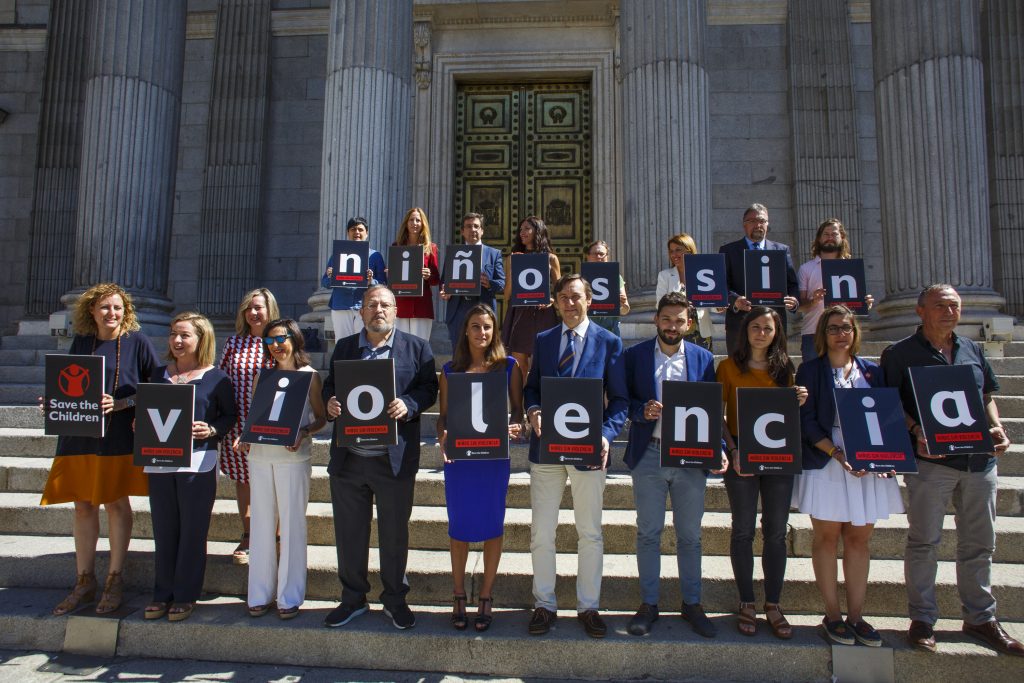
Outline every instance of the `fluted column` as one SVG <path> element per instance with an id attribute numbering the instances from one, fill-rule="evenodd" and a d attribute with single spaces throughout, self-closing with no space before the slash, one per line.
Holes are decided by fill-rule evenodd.
<path id="1" fill-rule="evenodd" d="M 989 127 L 990 199 L 996 287 L 1007 300 L 1006 312 L 1024 318 L 1024 102 L 1021 98 L 1021 84 L 1024 77 L 1024 8 L 1018 0 L 988 0 L 985 4 L 985 61 L 989 98 L 986 104 Z"/>
<path id="2" fill-rule="evenodd" d="M 629 258 L 621 258 L 631 292 L 653 291 L 658 271 L 668 267 L 665 243 L 670 236 L 684 230 L 692 235 L 702 251 L 711 250 L 709 124 L 708 119 L 709 80 L 704 66 L 705 4 L 702 0 L 622 0 L 620 30 L 624 144 L 622 148 L 625 234 L 644 235 L 644 239 L 631 242 Z"/>
<path id="3" fill-rule="evenodd" d="M 115 280 L 132 293 L 143 322 L 167 322 L 171 305 L 166 296 L 170 234 L 173 203 L 185 33 L 186 3 L 161 0 L 104 0 L 91 6 L 82 135 L 82 154 L 72 290 L 63 299 L 69 303 L 83 288 L 100 281 Z"/>
<path id="4" fill-rule="evenodd" d="M 217 319 L 233 319 L 239 299 L 244 292 L 258 285 L 261 276 L 255 267 L 262 223 L 261 190 L 267 100 L 271 4 L 270 0 L 221 0 L 217 14 L 208 132 L 207 157 L 201 212 L 201 240 L 203 245 L 199 255 L 198 309 Z"/>
<path id="5" fill-rule="evenodd" d="M 347 219 L 358 214 L 369 220 L 371 245 L 380 250 L 393 241 L 399 222 L 410 205 L 411 117 L 413 78 L 413 3 L 408 0 L 380 0 L 370 3 L 347 0 L 332 0 L 327 60 L 320 209 L 319 266 L 327 261 L 333 239 L 343 238 Z M 328 294 L 321 289 L 308 301 L 317 313 L 309 318 L 322 317 Z M 430 216 L 439 227 L 447 223 L 443 217 Z"/>
<path id="6" fill-rule="evenodd" d="M 919 321 L 913 311 L 920 289 L 934 282 L 949 282 L 957 288 L 963 300 L 963 323 L 976 323 L 995 313 L 1003 301 L 993 289 L 984 119 L 984 85 L 981 58 L 980 8 L 978 0 L 936 0 L 924 3 L 913 0 L 874 0 L 871 7 L 882 223 L 885 251 L 886 298 L 878 308 L 882 319 L 874 328 L 908 328 Z"/>
<path id="7" fill-rule="evenodd" d="M 90 0 L 62 0 L 51 4 L 49 29 L 47 33 L 47 58 L 39 125 L 39 142 L 33 203 L 25 309 L 28 317 L 45 317 L 61 307 L 60 297 L 71 288 L 81 148 L 81 111 L 85 73 L 85 54 Z"/>
<path id="8" fill-rule="evenodd" d="M 860 207 L 856 117 L 847 0 L 790 0 L 788 20 L 790 81 L 796 232 L 795 254 L 802 262 L 810 257 L 810 250 L 818 225 L 827 217 L 840 217 L 859 257 L 866 248 L 860 238 L 858 212 Z"/>

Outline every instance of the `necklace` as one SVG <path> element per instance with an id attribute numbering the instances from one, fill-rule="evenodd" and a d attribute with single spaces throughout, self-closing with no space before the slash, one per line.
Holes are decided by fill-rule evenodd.
<path id="1" fill-rule="evenodd" d="M 852 388 L 853 384 L 852 378 L 847 376 L 846 369 L 845 365 L 840 368 L 833 368 L 833 376 L 834 386 L 837 388 Z M 851 360 L 850 366 L 851 374 L 853 365 Z"/>
<path id="2" fill-rule="evenodd" d="M 200 369 L 201 368 L 196 368 L 186 373 L 181 373 L 176 362 L 175 364 L 176 376 L 174 379 L 174 384 L 185 384 L 192 380 Z"/>
<path id="3" fill-rule="evenodd" d="M 121 347 L 121 335 L 116 336 L 116 351 L 114 375 L 113 387 L 110 394 L 111 396 L 115 396 L 118 387 L 119 379 L 119 371 Z M 106 418 L 105 429 L 105 433 L 109 430 L 113 414 L 113 410 Z M 94 355 L 98 344 L 98 336 L 94 335 L 92 349 L 89 355 Z"/>

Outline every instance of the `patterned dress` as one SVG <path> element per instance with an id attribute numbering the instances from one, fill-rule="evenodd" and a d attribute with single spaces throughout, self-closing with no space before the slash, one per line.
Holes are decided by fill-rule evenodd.
<path id="1" fill-rule="evenodd" d="M 233 335 L 227 339 L 219 366 L 231 379 L 237 411 L 237 419 L 235 424 L 219 443 L 221 471 L 234 481 L 244 484 L 249 484 L 249 476 L 247 458 L 243 452 L 234 450 L 232 446 L 236 438 L 240 436 L 248 413 L 254 380 L 260 368 L 273 368 L 274 360 L 264 353 L 262 339 L 256 336 L 246 335 Z"/>

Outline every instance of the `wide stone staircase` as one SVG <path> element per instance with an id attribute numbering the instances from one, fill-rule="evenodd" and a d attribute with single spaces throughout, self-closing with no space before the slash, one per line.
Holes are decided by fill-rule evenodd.
<path id="1" fill-rule="evenodd" d="M 635 516 L 629 475 L 622 463 L 625 432 L 615 441 L 605 497 L 605 557 L 602 604 L 611 631 L 603 641 L 589 639 L 575 619 L 576 536 L 568 490 L 563 499 L 558 528 L 559 621 L 548 637 L 530 637 L 525 630 L 533 600 L 531 590 L 529 479 L 525 446 L 514 446 L 503 557 L 495 590 L 495 623 L 486 634 L 453 631 L 449 624 L 451 585 L 443 478 L 435 438 L 436 406 L 424 416 L 422 458 L 410 531 L 409 599 L 419 623 L 411 632 L 396 631 L 374 602 L 370 613 L 339 629 L 323 628 L 322 619 L 340 597 L 327 473 L 328 444 L 326 431 L 313 444 L 313 477 L 308 517 L 310 549 L 307 601 L 297 619 L 283 623 L 272 615 L 252 620 L 244 607 L 247 568 L 233 565 L 230 558 L 241 532 L 231 482 L 221 477 L 211 527 L 204 599 L 190 620 L 174 624 L 141 618 L 153 577 L 152 525 L 147 498 L 132 499 L 135 527 L 126 571 L 128 603 L 112 617 L 95 617 L 89 607 L 63 619 L 49 614 L 75 580 L 71 505 L 38 506 L 57 439 L 43 435 L 41 417 L 31 404 L 40 392 L 46 340 L 4 337 L 0 346 L 0 575 L 0 648 L 60 650 L 85 642 L 122 656 L 199 659 L 560 679 L 641 679 L 749 681 L 826 681 L 833 675 L 833 652 L 817 631 L 822 608 L 811 565 L 812 528 L 806 514 L 792 513 L 788 538 L 790 557 L 782 603 L 796 629 L 792 641 L 777 641 L 762 620 L 755 638 L 742 637 L 735 629 L 736 594 L 728 553 L 730 514 L 721 479 L 709 479 L 703 528 L 703 603 L 720 630 L 716 640 L 701 639 L 682 621 L 670 515 L 663 539 L 661 618 L 645 639 L 626 634 L 626 623 L 640 602 L 635 559 Z M 865 666 L 890 665 L 897 681 L 1024 680 L 1024 659 L 1000 656 L 962 634 L 955 578 L 955 519 L 950 513 L 945 521 L 936 589 L 943 618 L 938 625 L 939 652 L 931 654 L 911 650 L 902 638 L 907 625 L 902 559 L 907 522 L 902 514 L 879 524 L 874 535 L 866 617 L 883 632 L 885 649 L 857 648 Z M 997 542 L 993 580 L 1000 620 L 1011 634 L 1024 639 L 1024 343 L 1012 342 L 995 349 L 991 360 L 1002 386 L 998 404 L 1014 446 L 999 462 Z M 483 570 L 482 547 L 473 545 L 466 573 L 472 616 Z M 380 593 L 375 549 L 371 553 L 371 602 Z M 868 341 L 863 353 L 875 357 L 886 344 Z M 105 573 L 106 538 L 100 540 L 99 576 Z"/>

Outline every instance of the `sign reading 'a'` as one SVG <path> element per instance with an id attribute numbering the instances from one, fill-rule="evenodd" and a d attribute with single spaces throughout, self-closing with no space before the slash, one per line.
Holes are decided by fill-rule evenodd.
<path id="1" fill-rule="evenodd" d="M 957 454 L 985 454 L 994 452 L 994 444 L 988 429 L 988 421 L 982 401 L 982 397 L 971 366 L 938 366 L 914 367 L 909 369 L 912 386 L 921 425 L 925 435 L 929 454 L 937 456 L 945 456 Z"/>

